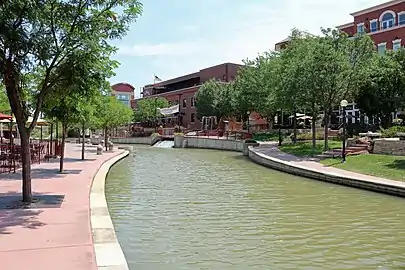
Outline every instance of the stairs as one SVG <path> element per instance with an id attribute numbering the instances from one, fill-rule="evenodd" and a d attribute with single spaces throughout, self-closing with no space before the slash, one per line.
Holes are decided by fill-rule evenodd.
<path id="1" fill-rule="evenodd" d="M 346 156 L 353 155 L 365 154 L 369 153 L 369 149 L 370 145 L 367 143 L 356 143 L 352 145 L 345 148 L 345 150 Z M 342 149 L 333 149 L 323 153 L 322 157 L 326 158 L 331 157 L 333 158 L 342 156 Z"/>

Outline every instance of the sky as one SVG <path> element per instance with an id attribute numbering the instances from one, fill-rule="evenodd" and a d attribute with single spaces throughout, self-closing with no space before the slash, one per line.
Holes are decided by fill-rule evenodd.
<path id="1" fill-rule="evenodd" d="M 241 63 L 243 59 L 253 58 L 262 52 L 274 49 L 274 44 L 286 38 L 294 27 L 315 34 L 320 34 L 320 27 L 332 27 L 354 21 L 350 13 L 383 3 L 388 0 L 280 0 L 172 0 L 140 0 L 143 4 L 143 13 L 131 27 L 127 35 L 122 40 L 112 42 L 119 49 L 113 59 L 120 61 L 121 65 L 116 71 L 116 76 L 110 79 L 111 84 L 122 82 L 128 83 L 136 87 L 135 96 L 140 97 L 140 87 L 153 82 L 155 73 L 162 81 L 198 71 L 201 69 L 226 62 Z"/>

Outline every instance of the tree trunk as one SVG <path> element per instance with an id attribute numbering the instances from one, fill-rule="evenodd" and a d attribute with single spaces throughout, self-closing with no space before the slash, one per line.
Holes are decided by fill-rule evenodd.
<path id="1" fill-rule="evenodd" d="M 316 122 L 317 114 L 318 114 L 315 109 L 315 107 L 313 104 L 312 111 L 312 120 L 311 124 L 312 134 L 312 148 L 315 152 L 316 148 Z"/>
<path id="2" fill-rule="evenodd" d="M 23 128 L 19 128 L 20 137 L 21 145 L 22 170 L 22 197 L 23 202 L 31 203 L 32 199 L 31 174 L 31 161 L 30 144 L 29 135 L 25 127 Z"/>
<path id="3" fill-rule="evenodd" d="M 327 111 L 325 109 L 324 112 L 324 151 L 328 151 L 329 149 L 328 145 L 329 123 L 329 115 Z"/>
<path id="4" fill-rule="evenodd" d="M 297 139 L 297 117 L 296 112 L 294 109 L 293 116 L 293 141 L 292 139 L 294 145 L 295 143 L 296 145 Z"/>
<path id="5" fill-rule="evenodd" d="M 62 173 L 64 169 L 64 162 L 65 150 L 65 146 L 66 130 L 67 130 L 66 123 L 62 122 L 62 137 L 61 148 L 60 165 L 59 172 Z"/>
<path id="6" fill-rule="evenodd" d="M 30 130 L 26 128 L 26 118 L 25 111 L 23 107 L 23 102 L 20 95 L 18 94 L 19 90 L 19 76 L 14 69 L 13 64 L 9 58 L 6 62 L 5 69 L 4 77 L 3 78 L 6 89 L 7 95 L 10 105 L 12 112 L 15 116 L 20 136 L 21 146 L 22 177 L 22 198 L 23 202 L 31 203 L 32 199 L 31 178 L 31 164 L 30 141 Z"/>
<path id="7" fill-rule="evenodd" d="M 82 128 L 82 143 L 81 158 L 83 161 L 85 158 L 85 124 L 83 121 Z"/>
<path id="8" fill-rule="evenodd" d="M 107 143 L 108 136 L 107 131 L 108 133 L 108 128 L 105 128 L 104 133 L 104 135 L 105 139 L 104 137 L 105 150 L 108 151 L 108 141 Z"/>

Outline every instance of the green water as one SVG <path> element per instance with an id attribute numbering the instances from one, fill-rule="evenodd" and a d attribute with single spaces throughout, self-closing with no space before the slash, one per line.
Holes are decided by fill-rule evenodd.
<path id="1" fill-rule="evenodd" d="M 182 270 L 213 269 L 218 270 L 275 269 L 405 269 L 405 200 L 403 199 L 293 176 L 268 169 L 252 163 L 238 153 L 207 150 L 175 149 L 165 149 L 149 147 L 135 147 L 134 155 L 114 166 L 107 179 L 107 199 L 118 237 L 131 270 Z"/>

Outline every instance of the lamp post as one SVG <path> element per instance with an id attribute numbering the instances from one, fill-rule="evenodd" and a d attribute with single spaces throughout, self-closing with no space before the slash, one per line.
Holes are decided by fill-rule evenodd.
<path id="1" fill-rule="evenodd" d="M 348 103 L 348 101 L 347 100 L 343 100 L 340 103 L 341 108 L 342 106 L 342 113 L 343 129 L 342 136 L 343 140 L 342 145 L 342 163 L 345 163 L 346 161 L 346 113 L 345 108 L 347 107 Z"/>
<path id="2" fill-rule="evenodd" d="M 281 120 L 281 116 L 282 112 L 280 108 L 277 112 L 278 112 L 278 120 L 277 118 L 278 126 L 278 146 L 281 146 L 282 144 L 281 128 L 282 126 Z"/>
<path id="3" fill-rule="evenodd" d="M 247 117 L 248 115 L 247 122 L 247 132 L 249 133 L 250 119 L 250 111 L 247 111 Z"/>

